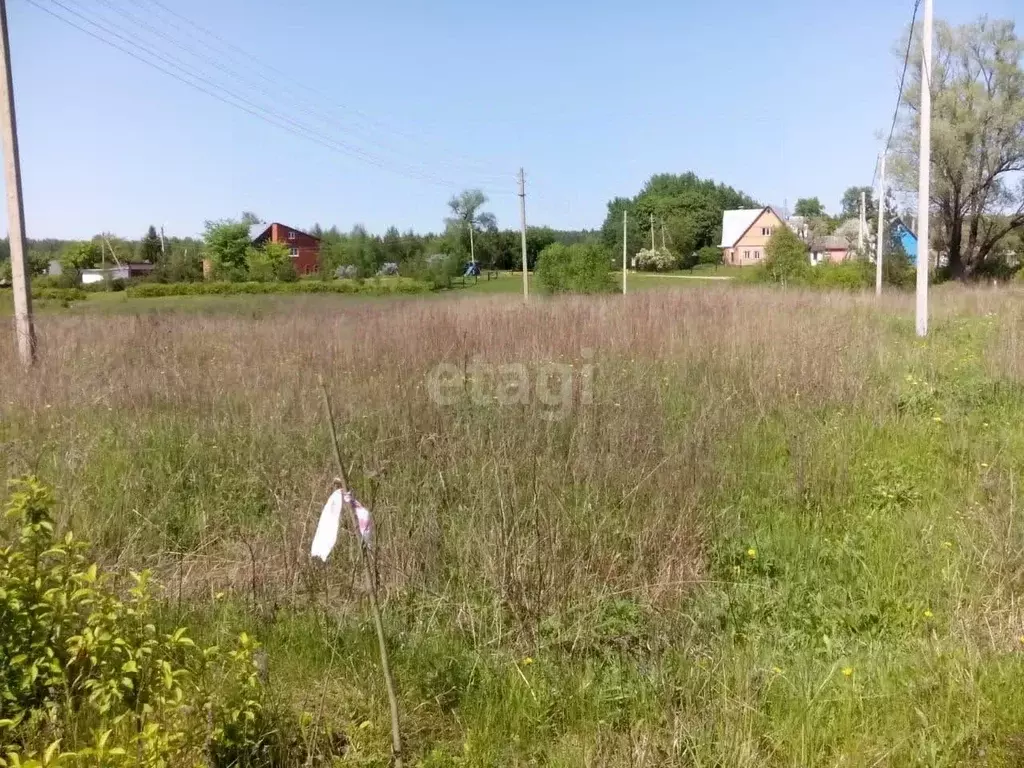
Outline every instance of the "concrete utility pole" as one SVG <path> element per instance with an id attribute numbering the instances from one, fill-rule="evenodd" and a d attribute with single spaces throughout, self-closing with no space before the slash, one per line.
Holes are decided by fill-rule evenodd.
<path id="1" fill-rule="evenodd" d="M 879 156 L 880 172 L 878 194 L 878 218 L 876 252 L 876 295 L 881 297 L 882 289 L 883 265 L 883 247 L 885 204 L 885 177 L 886 157 L 884 152 Z"/>
<path id="2" fill-rule="evenodd" d="M 525 176 L 523 168 L 520 168 L 518 176 L 519 189 L 518 194 L 520 198 L 522 259 L 523 281 L 523 290 L 524 300 L 528 299 L 529 295 L 528 278 L 527 237 L 526 209 L 525 200 Z"/>
<path id="3" fill-rule="evenodd" d="M 627 252 L 628 230 L 627 219 L 628 221 L 628 210 L 623 210 L 623 239 L 622 262 L 622 292 L 625 296 L 627 292 Z"/>
<path id="4" fill-rule="evenodd" d="M 655 236 L 654 217 L 653 212 L 650 216 L 650 223 L 651 245 L 652 252 L 655 248 Z"/>
<path id="5" fill-rule="evenodd" d="M 933 0 L 924 0 L 923 36 L 920 117 L 919 176 L 918 201 L 918 243 L 915 323 L 917 336 L 927 336 L 928 326 L 928 304 L 930 247 L 930 171 L 931 149 L 931 93 L 933 26 Z"/>
<path id="6" fill-rule="evenodd" d="M 161 253 L 163 259 L 166 255 L 165 245 L 164 228 L 163 224 L 160 229 Z"/>
<path id="7" fill-rule="evenodd" d="M 858 250 L 863 251 L 864 247 L 866 224 L 866 192 L 862 189 L 860 204 L 860 213 L 858 233 Z"/>
<path id="8" fill-rule="evenodd" d="M 470 242 L 471 248 L 471 263 L 475 265 L 476 262 L 475 257 L 475 252 L 473 232 L 473 226 L 471 221 L 468 225 Z"/>
<path id="9" fill-rule="evenodd" d="M 10 253 L 16 335 L 19 358 L 26 367 L 35 361 L 36 344 L 32 316 L 31 297 L 26 266 L 27 246 L 24 222 L 24 209 L 16 121 L 6 4 L 6 0 L 0 0 L 0 57 L 3 69 L 0 86 L 4 90 L 0 102 L 0 140 L 3 146 L 8 218 Z"/>

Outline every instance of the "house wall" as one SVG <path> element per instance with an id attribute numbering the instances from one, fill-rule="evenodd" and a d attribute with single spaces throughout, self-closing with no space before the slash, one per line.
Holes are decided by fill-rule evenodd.
<path id="1" fill-rule="evenodd" d="M 917 258 L 917 240 L 915 236 L 908 231 L 902 230 L 900 234 L 901 243 L 910 260 L 911 264 L 916 266 Z"/>
<path id="2" fill-rule="evenodd" d="M 742 235 L 733 248 L 725 250 L 728 255 L 727 263 L 742 266 L 748 266 L 762 264 L 766 256 L 765 249 L 771 235 L 764 233 L 765 229 L 773 233 L 777 228 L 787 226 L 772 210 L 768 209 L 761 213 L 750 228 Z"/>
<path id="3" fill-rule="evenodd" d="M 315 273 L 318 269 L 320 248 L 320 241 L 312 236 L 278 223 L 273 223 L 271 228 L 270 240 L 297 250 L 297 253 L 292 255 L 292 262 L 298 274 L 303 275 Z"/>

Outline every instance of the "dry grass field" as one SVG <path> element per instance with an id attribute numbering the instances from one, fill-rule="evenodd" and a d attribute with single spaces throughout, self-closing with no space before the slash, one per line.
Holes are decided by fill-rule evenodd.
<path id="1" fill-rule="evenodd" d="M 379 581 L 403 712 L 409 766 L 932 766 L 1024 764 L 1024 528 L 1018 496 L 1024 474 L 1024 294 L 954 288 L 934 291 L 933 334 L 924 342 L 913 337 L 912 298 L 808 293 L 719 285 L 686 290 L 524 302 L 512 296 L 362 301 L 303 299 L 247 310 L 39 316 L 40 364 L 27 374 L 18 368 L 9 333 L 0 345 L 0 459 L 7 477 L 32 472 L 55 490 L 59 525 L 89 540 L 98 562 L 117 571 L 151 567 L 162 585 L 164 614 L 211 642 L 246 630 L 265 644 L 275 694 L 296 712 L 319 712 L 346 738 L 343 765 L 388 765 L 387 710 L 354 542 L 343 541 L 325 568 L 310 563 L 309 543 L 334 473 L 316 380 L 323 376 L 332 395 L 351 483 L 376 516 Z"/>

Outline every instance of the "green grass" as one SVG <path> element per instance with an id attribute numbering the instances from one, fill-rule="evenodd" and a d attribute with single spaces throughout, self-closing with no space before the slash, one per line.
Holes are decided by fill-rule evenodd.
<path id="1" fill-rule="evenodd" d="M 266 644 L 274 692 L 289 708 L 319 717 L 347 739 L 345 764 L 388 765 L 387 708 L 355 553 L 345 540 L 325 568 L 308 562 L 309 539 L 333 472 L 315 381 L 323 373 L 334 395 L 352 482 L 379 522 L 379 569 L 410 766 L 1015 766 L 1024 761 L 1024 536 L 1018 496 L 1024 468 L 1024 314 L 1019 294 L 937 289 L 931 337 L 917 340 L 908 299 L 785 292 L 715 283 L 705 290 L 543 301 L 333 300 L 268 299 L 258 312 L 207 312 L 229 297 L 186 297 L 168 314 L 45 316 L 40 322 L 41 365 L 24 380 L 9 348 L 0 375 L 0 457 L 9 475 L 32 469 L 57 489 L 61 522 L 93 540 L 96 556 L 112 568 L 154 567 L 165 585 L 167 622 L 189 624 L 200 641 L 224 643 L 243 628 Z M 593 403 L 575 391 L 564 419 L 550 420 L 535 398 L 523 405 L 466 399 L 441 407 L 426 396 L 428 376 L 439 361 L 463 366 L 478 358 L 504 363 L 595 363 Z"/>
<path id="2" fill-rule="evenodd" d="M 627 276 L 627 290 L 669 289 L 701 287 L 725 281 L 692 279 L 703 277 L 734 277 L 736 268 L 719 267 L 661 274 L 636 272 L 630 271 Z M 522 273 L 502 273 L 492 279 L 480 278 L 476 281 L 459 278 L 453 286 L 453 291 L 458 293 L 477 294 L 522 294 Z M 531 274 L 530 291 L 535 292 L 539 290 L 534 275 Z M 617 272 L 614 276 L 616 286 L 621 290 L 621 272 Z"/>

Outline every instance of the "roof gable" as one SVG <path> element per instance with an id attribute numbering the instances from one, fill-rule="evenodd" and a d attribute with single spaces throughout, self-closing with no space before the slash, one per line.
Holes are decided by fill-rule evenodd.
<path id="1" fill-rule="evenodd" d="M 249 231 L 250 242 L 256 243 L 270 236 L 272 229 L 275 225 L 286 230 L 292 231 L 318 241 L 320 238 L 291 226 L 283 224 L 280 222 L 270 222 L 251 225 Z"/>
<path id="2" fill-rule="evenodd" d="M 756 221 L 764 211 L 764 207 L 755 209 L 747 209 L 727 210 L 723 212 L 723 233 L 720 247 L 729 248 L 733 247 L 743 235 Z"/>
<path id="3" fill-rule="evenodd" d="M 723 234 L 720 248 L 733 248 L 765 214 L 770 213 L 776 218 L 781 225 L 786 226 L 785 220 L 772 206 L 766 206 L 761 208 L 729 210 L 723 212 Z"/>

